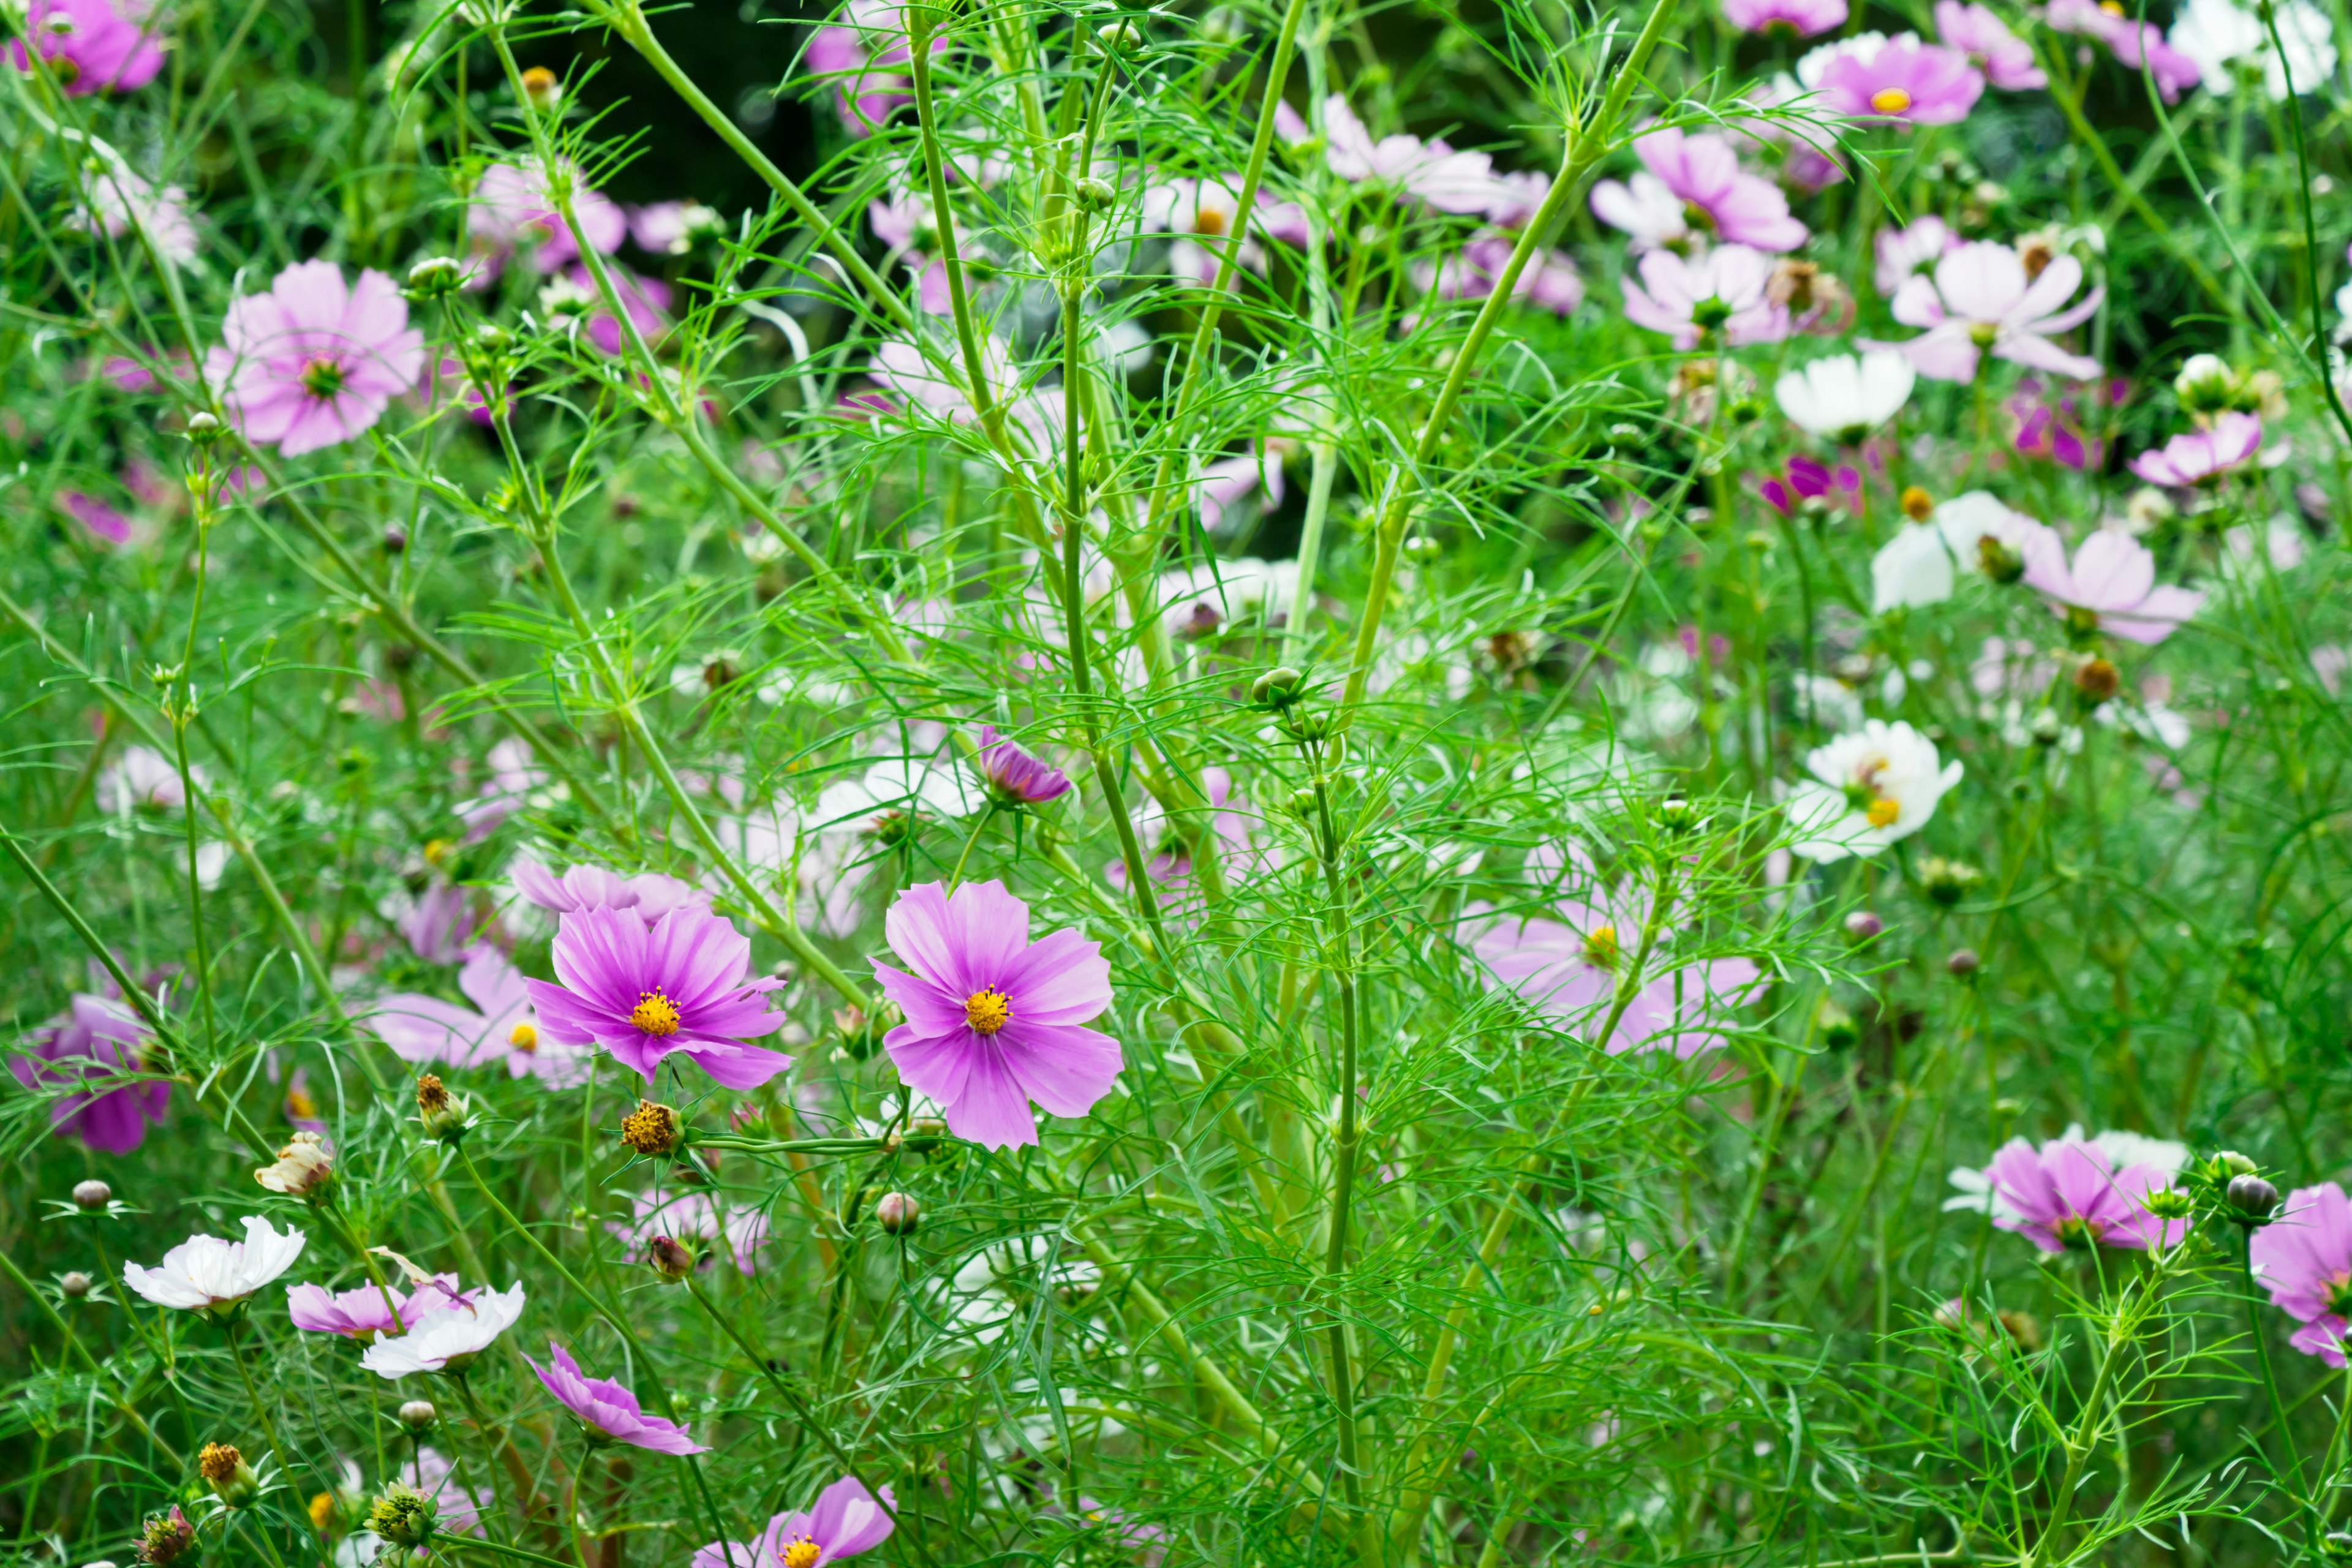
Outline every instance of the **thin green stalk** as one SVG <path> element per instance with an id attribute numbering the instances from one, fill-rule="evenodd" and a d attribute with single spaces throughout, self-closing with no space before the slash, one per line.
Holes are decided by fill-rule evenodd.
<path id="1" fill-rule="evenodd" d="M 2326 359 L 2329 338 L 2319 281 L 2319 254 L 2313 207 L 2305 130 L 2293 77 L 2293 68 L 2278 28 L 2275 5 L 2265 4 L 2256 8 L 2266 27 L 2286 86 L 2284 116 L 2291 127 L 2297 170 L 2297 193 L 2305 237 L 2308 289 L 2313 322 L 2313 341 L 2322 357 L 2320 382 L 2330 408 L 2346 435 L 2352 436 L 2352 411 L 2347 411 Z M 2268 563 L 2268 552 L 2264 551 L 2262 558 Z"/>
<path id="2" fill-rule="evenodd" d="M 1360 1024 L 1353 960 L 1353 939 L 1340 842 L 1333 816 L 1319 744 L 1310 740 L 1302 749 L 1313 774 L 1318 854 L 1325 879 L 1327 963 L 1335 983 L 1341 1036 L 1339 1124 L 1335 1142 L 1322 1291 L 1331 1320 L 1326 1333 L 1330 1391 L 1335 1410 L 1342 1493 L 1349 1511 L 1366 1525 L 1369 1541 L 1378 1542 L 1363 1517 L 1362 1473 L 1347 1317 L 1340 1301 L 1346 1282 L 1351 1211 L 1360 1132 L 1358 1090 Z"/>

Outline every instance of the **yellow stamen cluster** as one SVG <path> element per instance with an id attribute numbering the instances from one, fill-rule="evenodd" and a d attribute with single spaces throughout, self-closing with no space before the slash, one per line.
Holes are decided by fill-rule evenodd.
<path id="1" fill-rule="evenodd" d="M 999 1032 L 1009 1023 L 1011 1016 L 1009 997 L 996 987 L 988 987 L 973 994 L 967 1000 L 967 1021 L 975 1032 L 984 1036 L 992 1036 Z"/>
<path id="2" fill-rule="evenodd" d="M 528 1022 L 519 1022 L 509 1030 L 509 1044 L 515 1049 L 527 1053 L 532 1053 L 536 1051 L 537 1037 L 534 1026 Z"/>
<path id="3" fill-rule="evenodd" d="M 640 1154 L 656 1157 L 671 1153 L 679 1142 L 679 1124 L 675 1110 L 665 1104 L 641 1100 L 636 1109 L 625 1117 L 622 1126 L 622 1140 L 625 1146 Z"/>
<path id="4" fill-rule="evenodd" d="M 449 1095 L 444 1082 L 436 1075 L 428 1073 L 418 1078 L 416 1088 L 416 1099 L 421 1115 L 431 1117 L 446 1110 L 449 1102 Z"/>
<path id="5" fill-rule="evenodd" d="M 1890 115 L 1902 114 L 1913 105 L 1913 96 L 1905 89 L 1889 87 L 1874 93 L 1869 100 L 1873 109 L 1882 114 Z"/>
<path id="6" fill-rule="evenodd" d="M 674 1036 L 680 1030 L 682 1020 L 677 1005 L 659 990 L 640 992 L 639 999 L 630 1014 L 630 1022 L 645 1033 L 659 1037 Z"/>
<path id="7" fill-rule="evenodd" d="M 779 1554 L 782 1568 L 814 1568 L 820 1559 L 821 1548 L 809 1537 L 802 1535 L 785 1544 Z"/>
<path id="8" fill-rule="evenodd" d="M 1900 803 L 1893 798 L 1882 796 L 1871 801 L 1864 812 L 1866 819 L 1873 828 L 1884 828 L 1895 824 L 1900 814 Z"/>
<path id="9" fill-rule="evenodd" d="M 1612 971 L 1620 961 L 1621 950 L 1618 935 L 1613 926 L 1604 924 L 1594 927 L 1585 937 L 1584 951 L 1586 961 L 1595 967 Z"/>
<path id="10" fill-rule="evenodd" d="M 240 1451 L 233 1446 L 217 1443 L 206 1443 L 199 1453 L 198 1462 L 200 1475 L 207 1483 L 215 1487 L 225 1485 L 233 1479 L 243 1461 Z"/>

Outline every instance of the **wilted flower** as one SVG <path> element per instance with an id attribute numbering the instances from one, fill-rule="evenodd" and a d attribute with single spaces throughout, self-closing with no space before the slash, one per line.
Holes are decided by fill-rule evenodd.
<path id="1" fill-rule="evenodd" d="M 1919 831 L 1932 816 L 1942 795 L 1956 785 L 1965 771 L 1959 760 L 1942 765 L 1936 744 L 1906 722 L 1871 719 L 1857 731 L 1843 735 L 1811 752 L 1806 762 L 1813 777 L 1799 782 L 1786 802 L 1794 854 L 1817 861 L 1833 861 L 1850 855 L 1871 855 Z"/>
<path id="2" fill-rule="evenodd" d="M 650 1257 L 657 1240 L 691 1238 L 706 1244 L 702 1260 L 723 1257 L 747 1278 L 757 1270 L 759 1255 L 772 1238 L 767 1215 L 755 1205 L 727 1210 L 711 1193 L 692 1189 L 674 1195 L 655 1191 L 637 1194 L 633 1201 L 634 1223 L 608 1222 L 607 1230 L 625 1244 L 626 1259 L 633 1262 Z"/>
<path id="3" fill-rule="evenodd" d="M 159 1568 L 177 1562 L 192 1551 L 195 1543 L 195 1531 L 178 1505 L 173 1503 L 164 1513 L 150 1517 L 144 1523 L 140 1536 L 134 1544 L 134 1552 L 138 1562 L 155 1565 Z"/>
<path id="4" fill-rule="evenodd" d="M 2292 1191 L 2276 1220 L 2254 1233 L 2250 1245 L 2250 1265 L 2274 1303 L 2301 1323 L 2290 1341 L 2295 1348 L 2339 1369 L 2347 1364 L 2345 1342 L 2352 1334 L 2352 1205 L 2339 1184 L 2329 1182 Z"/>
<path id="5" fill-rule="evenodd" d="M 888 1486 L 882 1487 L 879 1505 L 861 1481 L 845 1476 L 822 1490 L 811 1510 L 777 1513 L 752 1542 L 726 1545 L 714 1542 L 695 1552 L 689 1568 L 814 1568 L 872 1550 L 892 1533 L 896 1497 Z"/>
<path id="6" fill-rule="evenodd" d="M 649 927 L 633 910 L 583 909 L 562 916 L 551 955 L 560 984 L 525 980 L 545 1037 L 556 1044 L 601 1047 L 651 1083 L 662 1059 L 682 1053 L 720 1084 L 732 1089 L 756 1088 L 791 1066 L 789 1055 L 742 1042 L 776 1032 L 785 1019 L 769 1009 L 764 994 L 782 983 L 770 976 L 746 982 L 751 944 L 730 922 L 707 910 L 681 905 Z"/>
<path id="7" fill-rule="evenodd" d="M 909 889 L 893 903 L 885 920 L 889 944 L 913 973 L 873 961 L 882 990 L 908 1018 L 883 1041 L 907 1086 L 940 1103 L 953 1134 L 995 1148 L 1034 1144 L 1038 1137 L 1031 1100 L 1055 1116 L 1083 1116 L 1108 1092 L 1123 1062 L 1117 1040 L 1084 1026 L 1110 1005 L 1109 965 L 1097 943 L 1066 928 L 1030 943 L 1028 908 L 997 881 L 963 885 L 950 898 L 936 881 Z"/>
<path id="8" fill-rule="evenodd" d="M 561 1346 L 551 1342 L 549 1367 L 524 1357 L 547 1390 L 583 1425 L 592 1441 L 615 1443 L 681 1457 L 709 1451 L 706 1447 L 693 1443 L 684 1428 L 665 1418 L 645 1415 L 635 1394 L 614 1380 L 586 1378 L 568 1352 Z"/>
<path id="9" fill-rule="evenodd" d="M 280 1148 L 274 1164 L 255 1171 L 256 1179 L 264 1188 L 288 1196 L 305 1197 L 317 1191 L 331 1180 L 334 1173 L 331 1156 L 320 1134 L 310 1131 L 296 1131 L 288 1144 Z"/>
<path id="10" fill-rule="evenodd" d="M 527 1300 L 519 1281 L 503 1293 L 485 1288 L 453 1296 L 419 1315 L 402 1335 L 378 1339 L 363 1352 L 359 1365 L 390 1381 L 416 1373 L 457 1373 L 466 1368 L 519 1319 Z"/>
<path id="11" fill-rule="evenodd" d="M 243 1222 L 246 1240 L 233 1243 L 200 1234 L 168 1250 L 155 1268 L 128 1262 L 123 1268 L 124 1282 L 143 1298 L 167 1308 L 224 1313 L 236 1308 L 257 1290 L 283 1274 L 300 1256 L 307 1240 L 306 1233 L 290 1227 L 281 1235 L 261 1216 L 247 1216 Z"/>
<path id="12" fill-rule="evenodd" d="M 2122 532 L 2104 528 L 2094 530 L 2076 549 L 2070 566 L 2054 534 L 2028 558 L 2023 578 L 2028 585 L 2043 594 L 2075 629 L 2102 631 L 2142 644 L 2160 643 L 2202 606 L 2203 592 L 2155 584 L 2155 558 L 2147 547 Z"/>
<path id="13" fill-rule="evenodd" d="M 205 380 L 224 388 L 223 404 L 246 439 L 290 458 L 349 440 L 373 426 L 392 402 L 416 384 L 425 364 L 422 333 L 409 326 L 407 305 L 391 277 L 373 269 L 362 270 L 354 287 L 332 261 L 314 260 L 281 270 L 268 292 L 233 300 L 223 321 L 223 344 L 209 352 Z"/>

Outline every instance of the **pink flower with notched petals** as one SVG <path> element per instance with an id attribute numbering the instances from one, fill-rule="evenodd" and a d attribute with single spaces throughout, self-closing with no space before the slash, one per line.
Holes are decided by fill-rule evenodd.
<path id="1" fill-rule="evenodd" d="M 1913 277 L 1931 273 L 1943 257 L 1960 244 L 1960 237 L 1940 217 L 1926 214 L 1907 226 L 1881 227 L 1874 239 L 1875 267 L 1874 280 L 1880 295 L 1892 298 Z"/>
<path id="2" fill-rule="evenodd" d="M 2138 1250 L 2177 1245 L 2188 1233 L 2188 1219 L 2160 1220 L 2145 1206 L 2147 1194 L 2169 1186 L 2171 1175 L 2158 1164 L 2144 1162 L 2118 1170 L 2097 1142 L 2077 1138 L 2053 1139 L 2038 1150 L 2021 1137 L 2002 1147 L 1984 1173 L 1994 1226 L 2023 1236 L 2046 1254 L 2097 1247 Z"/>
<path id="3" fill-rule="evenodd" d="M 1822 104 L 1828 111 L 1855 120 L 1900 121 L 1924 125 L 1950 124 L 1964 120 L 1985 89 L 1986 79 L 1963 53 L 1904 36 L 1840 54 L 1829 63 L 1820 83 Z"/>
<path id="4" fill-rule="evenodd" d="M 891 68 L 908 65 L 913 57 L 900 7 L 885 0 L 850 0 L 841 21 L 818 28 L 810 41 L 803 61 L 812 75 L 835 79 L 834 97 L 839 122 L 856 136 L 866 136 L 880 127 L 897 109 L 913 101 L 908 77 Z M 935 53 L 947 46 L 944 38 L 934 37 L 931 47 Z"/>
<path id="5" fill-rule="evenodd" d="M 551 273 L 579 258 L 583 243 L 604 255 L 617 250 L 628 235 L 627 214 L 609 198 L 585 185 L 575 168 L 562 165 L 572 183 L 571 200 L 578 233 L 558 215 L 544 175 L 537 163 L 497 163 L 486 170 L 474 189 L 467 215 L 467 232 L 483 265 L 467 282 L 478 288 L 496 276 L 509 260 L 519 258 L 534 270 Z"/>
<path id="6" fill-rule="evenodd" d="M 964 885 L 950 897 L 938 882 L 913 887 L 894 902 L 885 919 L 891 950 L 910 966 L 911 973 L 872 961 L 880 986 L 907 1017 L 884 1040 L 905 1084 L 940 1104 L 953 1134 L 994 1148 L 1031 1145 L 1038 1141 L 1031 1100 L 1055 1116 L 1082 1117 L 1108 1091 L 1123 1062 L 1118 1041 L 1083 1025 L 1102 1014 L 1111 1001 L 1108 964 L 1097 943 L 1068 928 L 1029 942 L 1029 909 L 997 881 Z"/>
<path id="7" fill-rule="evenodd" d="M 1651 250 L 1638 263 L 1638 281 L 1631 276 L 1621 279 L 1627 319 L 1641 327 L 1668 334 L 1681 350 L 1696 347 L 1705 333 L 1719 333 L 1722 342 L 1731 346 L 1784 341 L 1792 328 L 1788 309 L 1769 299 L 1770 265 L 1761 253 L 1742 245 L 1723 245 L 1693 260 L 1666 250 Z"/>
<path id="8" fill-rule="evenodd" d="M 161 1121 L 168 1106 L 171 1085 L 168 1079 L 137 1078 L 149 1029 L 130 1007 L 111 996 L 74 994 L 67 1013 L 50 1020 L 20 1045 L 9 1065 L 16 1079 L 27 1090 L 48 1091 L 70 1085 L 70 1090 L 50 1105 L 51 1128 L 59 1136 L 76 1138 L 95 1152 L 126 1154 L 141 1146 L 149 1122 Z"/>
<path id="9" fill-rule="evenodd" d="M 2146 546 L 2116 529 L 2097 528 L 2077 547 L 2070 566 L 2055 532 L 2029 541 L 2023 582 L 2053 601 L 2053 610 L 2074 621 L 2139 644 L 2159 643 L 2199 611 L 2205 595 L 2200 591 L 2155 584 L 2155 557 Z"/>
<path id="10" fill-rule="evenodd" d="M 223 343 L 210 351 L 205 364 L 206 380 L 224 388 L 223 404 L 246 439 L 257 445 L 275 445 L 284 457 L 297 456 L 352 439 L 375 425 L 394 398 L 409 392 L 422 374 L 425 359 L 422 332 L 409 326 L 407 306 L 393 279 L 380 271 L 363 269 L 354 286 L 331 261 L 313 260 L 281 270 L 268 293 L 243 297 L 231 303 L 223 322 Z"/>
<path id="11" fill-rule="evenodd" d="M 710 895 L 677 878 L 651 871 L 626 878 L 588 863 L 569 867 L 560 876 L 526 856 L 512 862 L 509 872 L 517 890 L 528 903 L 559 915 L 593 908 L 630 909 L 649 925 L 674 908 L 690 904 L 708 907 Z"/>
<path id="12" fill-rule="evenodd" d="M 1801 37 L 1811 37 L 1830 31 L 1844 24 L 1849 15 L 1848 0 L 1722 0 L 1723 16 L 1734 26 L 1752 34 L 1783 31 Z"/>
<path id="13" fill-rule="evenodd" d="M 1724 136 L 1667 128 L 1650 132 L 1637 140 L 1634 150 L 1644 166 L 1694 220 L 1711 230 L 1717 240 L 1766 252 L 1784 252 L 1802 247 L 1809 235 L 1806 226 L 1790 214 L 1786 195 L 1769 180 L 1743 172 L 1731 142 Z M 1606 221 L 1616 222 L 1604 208 L 1603 183 L 1592 192 L 1593 211 Z"/>
<path id="14" fill-rule="evenodd" d="M 601 1047 L 651 1084 L 663 1059 L 683 1054 L 725 1088 L 753 1089 L 791 1066 L 788 1054 L 742 1042 L 776 1032 L 786 1020 L 769 1009 L 764 994 L 782 983 L 768 976 L 745 984 L 751 944 L 730 921 L 701 907 L 676 907 L 649 928 L 632 910 L 584 909 L 562 916 L 551 958 L 560 984 L 525 980 L 542 1037 L 559 1046 Z"/>
<path id="15" fill-rule="evenodd" d="M 2340 1184 L 2330 1182 L 2292 1191 L 2276 1220 L 2253 1232 L 2250 1246 L 2250 1266 L 2274 1302 L 2302 1324 L 2289 1341 L 2295 1348 L 2339 1369 L 2347 1365 L 2346 1341 L 2352 1333 L 2352 1205 Z"/>
<path id="16" fill-rule="evenodd" d="M 879 1502 L 856 1477 L 844 1477 L 821 1491 L 812 1510 L 774 1514 L 759 1536 L 749 1543 L 710 1543 L 697 1550 L 688 1568 L 770 1568 L 784 1563 L 793 1568 L 814 1568 L 870 1551 L 890 1536 L 894 1528 L 895 1494 L 887 1485 L 881 1488 Z"/>
<path id="17" fill-rule="evenodd" d="M 1960 0 L 1938 0 L 1934 9 L 1937 33 L 1944 44 L 1961 52 L 1981 68 L 1992 86 L 2006 90 L 2030 90 L 2047 87 L 2047 75 L 2036 65 L 2033 46 L 2014 35 L 1987 6 Z"/>
<path id="18" fill-rule="evenodd" d="M 1982 353 L 2078 380 L 2100 374 L 2098 361 L 2070 353 L 2050 340 L 2086 321 L 2105 298 L 2102 285 L 2069 308 L 2066 304 L 2083 280 L 2082 262 L 2071 254 L 2059 256 L 2030 280 L 2021 258 L 2012 247 L 1992 242 L 1970 242 L 1955 247 L 1938 261 L 1932 276 L 1914 276 L 1901 286 L 1891 303 L 1891 313 L 1901 323 L 1925 329 L 1923 335 L 1895 344 L 1924 376 L 1963 383 L 1976 378 Z"/>
<path id="19" fill-rule="evenodd" d="M 404 1061 L 466 1067 L 504 1064 L 511 1078 L 535 1077 L 547 1088 L 565 1088 L 585 1080 L 588 1075 L 587 1048 L 548 1037 L 534 1013 L 525 978 L 504 955 L 486 946 L 469 956 L 458 973 L 458 989 L 475 1005 L 470 1008 L 425 994 L 404 993 L 384 996 L 363 1016 L 372 1028 Z"/>
<path id="20" fill-rule="evenodd" d="M 550 1342 L 551 1365 L 544 1367 L 526 1356 L 525 1360 L 550 1393 L 585 1427 L 592 1440 L 620 1444 L 679 1457 L 709 1451 L 706 1447 L 693 1442 L 685 1428 L 663 1417 L 646 1415 L 634 1393 L 614 1380 L 586 1378 L 570 1354 L 560 1345 Z"/>
<path id="21" fill-rule="evenodd" d="M 2179 488 L 2210 485 L 2252 458 L 2261 447 L 2264 430 L 2260 416 L 2250 412 L 2222 412 L 2210 430 L 2193 431 L 2172 437 L 2163 448 L 2141 453 L 2128 464 L 2134 473 L 2153 485 Z"/>
<path id="22" fill-rule="evenodd" d="M 17 37 L 8 44 L 8 58 L 16 69 L 29 73 L 32 68 L 23 39 L 37 38 L 40 54 L 68 96 L 82 96 L 107 90 L 130 91 L 144 86 L 159 73 L 164 58 L 161 44 L 104 0 L 35 0 L 16 24 Z"/>
<path id="23" fill-rule="evenodd" d="M 1394 187 L 1400 199 L 1412 199 L 1436 210 L 1457 214 L 1486 214 L 1496 207 L 1516 208 L 1523 205 L 1523 191 L 1495 172 L 1487 153 L 1455 151 L 1441 139 L 1425 142 L 1406 133 L 1393 134 L 1375 141 L 1341 95 L 1334 92 L 1325 102 L 1326 161 L 1332 173 L 1353 184 L 1377 183 Z"/>

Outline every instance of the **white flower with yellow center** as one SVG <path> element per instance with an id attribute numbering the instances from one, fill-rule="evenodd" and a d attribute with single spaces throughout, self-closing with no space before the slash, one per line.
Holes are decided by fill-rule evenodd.
<path id="1" fill-rule="evenodd" d="M 1786 798 L 1793 854 L 1822 863 L 1853 855 L 1871 855 L 1921 830 L 1932 816 L 1942 795 L 1956 785 L 1965 771 L 1961 763 L 1942 763 L 1936 745 L 1907 722 L 1874 720 L 1810 752 L 1807 763 L 1811 777 L 1800 782 Z"/>

